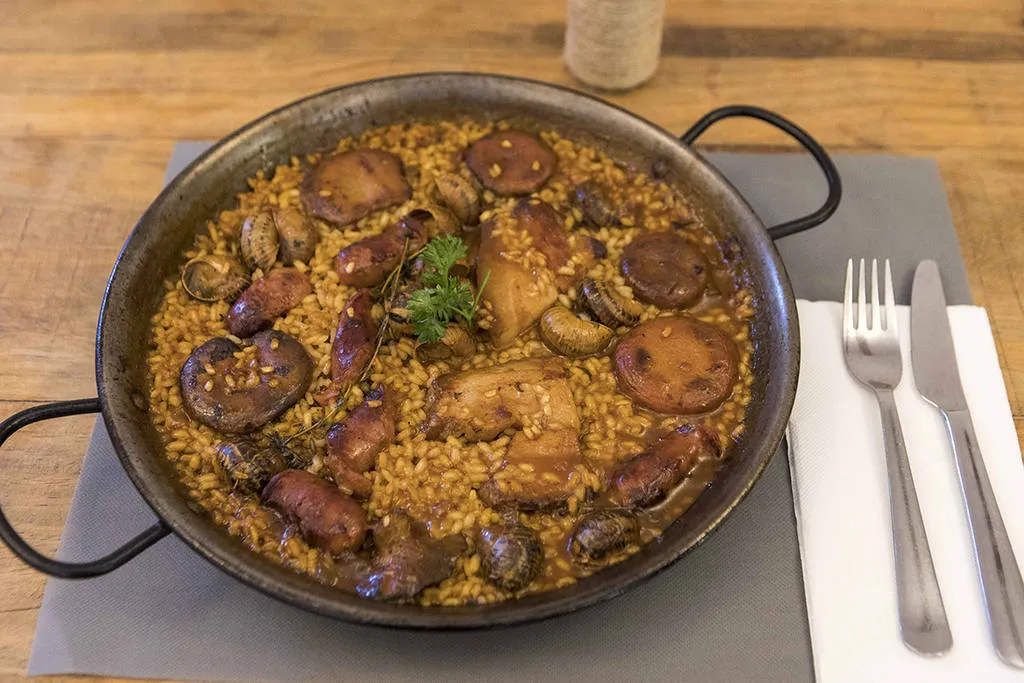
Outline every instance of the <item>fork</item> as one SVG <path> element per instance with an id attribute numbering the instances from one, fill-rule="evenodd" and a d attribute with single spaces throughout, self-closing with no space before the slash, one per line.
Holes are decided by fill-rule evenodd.
<path id="1" fill-rule="evenodd" d="M 865 260 L 860 260 L 858 295 L 855 318 L 853 300 L 853 259 L 847 263 L 843 310 L 843 341 L 846 364 L 854 378 L 872 390 L 879 404 L 887 466 L 900 628 L 904 643 L 912 650 L 924 655 L 940 655 L 952 648 L 952 638 L 928 543 L 910 467 L 900 420 L 893 393 L 902 378 L 902 363 L 890 264 L 885 260 L 885 305 L 879 300 L 877 259 L 871 262 L 871 304 L 865 302 Z"/>

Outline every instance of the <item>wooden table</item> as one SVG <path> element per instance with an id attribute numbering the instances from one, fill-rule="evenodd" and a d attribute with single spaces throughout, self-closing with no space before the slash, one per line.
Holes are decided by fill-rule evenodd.
<path id="1" fill-rule="evenodd" d="M 479 2 L 378 0 L 275 2 L 223 0 L 185 5 L 173 0 L 83 0 L 73 3 L 6 0 L 0 37 L 0 418 L 33 404 L 95 395 L 93 345 L 98 306 L 111 265 L 132 225 L 158 190 L 175 139 L 216 139 L 273 107 L 330 86 L 391 74 L 439 69 L 501 72 L 575 85 L 560 61 L 566 7 L 558 1 Z M 888 152 L 936 157 L 942 170 L 975 300 L 989 310 L 1019 436 L 1024 434 L 1024 41 L 1021 0 L 856 0 L 840 4 L 829 0 L 691 0 L 670 3 L 660 70 L 645 88 L 608 98 L 676 132 L 713 107 L 738 101 L 758 104 L 791 116 L 833 151 Z M 15 436 L 0 457 L 0 501 L 15 524 L 44 552 L 55 551 L 94 417 L 77 417 Z M 0 551 L 0 677 L 21 678 L 29 653 L 45 578 Z M 749 150 L 788 148 L 789 141 L 757 122 L 718 125 L 702 142 Z"/>

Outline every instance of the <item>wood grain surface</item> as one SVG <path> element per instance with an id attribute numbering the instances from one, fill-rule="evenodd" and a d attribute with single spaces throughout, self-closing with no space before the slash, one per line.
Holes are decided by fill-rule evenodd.
<path id="1" fill-rule="evenodd" d="M 182 3 L 175 0 L 5 0 L 0 23 L 0 419 L 32 404 L 94 395 L 93 344 L 99 302 L 111 266 L 132 225 L 158 191 L 174 140 L 218 138 L 272 108 L 327 87 L 383 75 L 430 70 L 491 71 L 575 85 L 560 59 L 566 5 L 556 0 L 487 1 L 303 0 L 291 3 L 231 0 Z M 606 97 L 671 130 L 681 131 L 708 109 L 728 103 L 753 103 L 781 112 L 803 125 L 831 150 L 888 152 L 936 157 L 941 168 L 976 302 L 989 310 L 1019 436 L 1024 436 L 1024 39 L 1021 0 L 691 0 L 669 3 L 661 65 L 653 80 L 636 92 Z M 80 417 L 19 432 L 0 453 L 0 502 L 17 527 L 44 552 L 55 551 L 93 419 Z M 25 669 L 45 579 L 0 551 L 0 679 L 20 679 Z M 731 122 L 710 132 L 703 143 L 740 150 L 786 148 L 787 139 L 755 122 Z"/>

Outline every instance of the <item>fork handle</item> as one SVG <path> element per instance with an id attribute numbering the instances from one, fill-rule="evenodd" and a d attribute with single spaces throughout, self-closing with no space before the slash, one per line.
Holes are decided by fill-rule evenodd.
<path id="1" fill-rule="evenodd" d="M 970 415 L 966 410 L 943 412 L 952 441 L 955 458 L 958 469 L 981 582 L 982 590 L 995 647 L 1000 658 L 1011 667 L 1024 668 L 1024 584 L 1014 552 L 1000 514 L 980 452 Z"/>
<path id="2" fill-rule="evenodd" d="M 903 640 L 910 649 L 925 655 L 940 655 L 952 648 L 952 637 L 939 587 L 908 459 L 901 423 L 892 390 L 875 389 L 880 408 L 889 484 L 899 619 Z"/>

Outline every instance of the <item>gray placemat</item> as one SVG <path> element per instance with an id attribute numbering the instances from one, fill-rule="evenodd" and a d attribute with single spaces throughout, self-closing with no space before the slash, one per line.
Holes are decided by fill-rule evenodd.
<path id="1" fill-rule="evenodd" d="M 536 681 L 810 681 L 813 676 L 788 468 L 784 454 L 778 454 L 747 499 L 699 549 L 656 578 L 610 603 L 538 624 L 482 633 L 413 633 L 342 624 L 279 603 L 219 572 L 171 536 L 111 575 L 85 581 L 48 581 L 28 673 L 78 673 L 160 678 L 251 680 Z M 890 256 L 904 295 L 917 259 L 933 257 L 943 266 L 950 303 L 970 302 L 963 266 L 937 168 L 931 160 L 872 155 L 836 157 L 847 190 L 842 208 L 824 227 L 783 240 L 780 247 L 799 297 L 836 299 L 841 291 L 840 272 L 848 255 Z M 102 425 L 98 423 L 88 450 L 58 555 L 71 561 L 95 557 L 152 522 L 152 515 L 121 469 Z M 825 190 L 813 162 L 801 155 L 708 155 L 741 190 L 769 224 L 812 208 Z M 171 177 L 204 148 L 202 142 L 177 145 L 167 175 Z"/>

